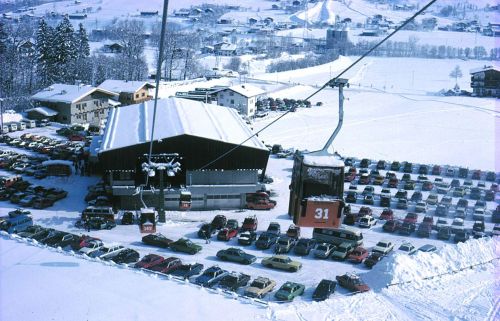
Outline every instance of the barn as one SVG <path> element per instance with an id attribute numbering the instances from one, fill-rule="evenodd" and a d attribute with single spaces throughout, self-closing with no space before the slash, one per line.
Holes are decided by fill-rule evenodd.
<path id="1" fill-rule="evenodd" d="M 165 194 L 165 205 L 167 209 L 178 209 L 181 191 L 189 190 L 192 195 L 192 209 L 239 208 L 245 205 L 245 194 L 264 188 L 259 179 L 265 172 L 269 155 L 269 151 L 257 137 L 249 138 L 253 132 L 234 109 L 190 100 L 176 98 L 158 99 L 154 131 L 153 150 L 154 159 L 161 162 L 161 155 L 175 153 L 179 155 L 177 160 L 181 165 L 182 170 L 173 177 L 164 176 L 163 183 L 167 188 Z M 115 109 L 110 112 L 103 136 L 94 141 L 91 147 L 91 156 L 96 159 L 101 170 L 105 173 L 115 195 L 123 208 L 136 209 L 141 204 L 136 192 L 137 187 L 146 183 L 146 176 L 142 171 L 142 165 L 149 150 L 151 133 L 153 123 L 154 101 L 148 101 Z M 155 187 L 147 193 L 153 203 L 157 198 L 156 193 L 160 183 L 158 175 L 147 179 L 147 183 Z M 248 140 L 225 157 L 219 157 L 246 140 Z"/>

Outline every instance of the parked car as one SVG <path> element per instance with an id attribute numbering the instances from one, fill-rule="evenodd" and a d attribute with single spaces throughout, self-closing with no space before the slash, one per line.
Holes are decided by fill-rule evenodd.
<path id="1" fill-rule="evenodd" d="M 216 215 L 213 219 L 211 223 L 211 225 L 214 229 L 219 230 L 225 227 L 227 223 L 227 218 L 223 215 Z"/>
<path id="2" fill-rule="evenodd" d="M 102 241 L 98 240 L 91 240 L 83 247 L 78 250 L 79 253 L 89 255 L 94 251 L 98 250 L 98 249 L 104 245 Z"/>
<path id="3" fill-rule="evenodd" d="M 158 272 L 163 273 L 168 273 L 176 269 L 180 266 L 182 265 L 182 263 L 180 259 L 175 257 L 169 257 L 164 260 L 160 263 L 148 268 L 149 270 Z"/>
<path id="4" fill-rule="evenodd" d="M 313 251 L 313 253 L 314 257 L 322 259 L 325 259 L 329 257 L 335 248 L 336 247 L 332 244 L 326 243 L 318 243 Z"/>
<path id="5" fill-rule="evenodd" d="M 241 233 L 238 238 L 238 243 L 241 245 L 250 245 L 255 241 L 256 241 L 257 236 L 256 232 L 248 230 Z"/>
<path id="6" fill-rule="evenodd" d="M 464 220 L 461 218 L 455 218 L 452 223 L 451 225 L 452 233 L 456 233 L 459 231 L 463 231 L 464 229 Z"/>
<path id="7" fill-rule="evenodd" d="M 216 285 L 223 277 L 229 274 L 228 272 L 224 270 L 217 266 L 212 266 L 204 271 L 201 275 L 197 277 L 194 281 L 195 284 L 205 287 L 212 287 Z"/>
<path id="8" fill-rule="evenodd" d="M 337 283 L 334 281 L 326 279 L 322 279 L 315 289 L 313 293 L 312 298 L 314 301 L 323 301 L 329 298 L 331 294 L 333 294 L 335 290 Z"/>
<path id="9" fill-rule="evenodd" d="M 250 280 L 250 275 L 242 273 L 231 272 L 223 277 L 222 278 L 219 282 L 218 287 L 225 290 L 236 292 L 239 288 L 247 285 Z"/>
<path id="10" fill-rule="evenodd" d="M 485 226 L 484 221 L 475 221 L 472 228 L 473 232 L 484 232 L 485 230 Z"/>
<path id="11" fill-rule="evenodd" d="M 379 217 L 380 220 L 384 220 L 389 221 L 394 219 L 394 215 L 393 211 L 389 208 L 384 208 L 380 216 Z"/>
<path id="12" fill-rule="evenodd" d="M 273 234 L 277 236 L 279 236 L 281 232 L 281 228 L 279 223 L 275 222 L 271 222 L 268 227 L 266 232 L 269 233 Z"/>
<path id="13" fill-rule="evenodd" d="M 427 203 L 425 202 L 419 201 L 415 206 L 415 212 L 418 213 L 426 213 L 427 211 Z"/>
<path id="14" fill-rule="evenodd" d="M 394 245 L 391 241 L 387 240 L 382 240 L 378 242 L 372 250 L 374 252 L 378 252 L 383 254 L 386 255 L 392 251 L 394 247 Z"/>
<path id="15" fill-rule="evenodd" d="M 245 289 L 244 295 L 249 297 L 258 298 L 262 298 L 268 293 L 272 291 L 276 285 L 275 281 L 265 277 L 258 277 L 252 281 L 250 285 L 247 289 Z"/>
<path id="16" fill-rule="evenodd" d="M 361 263 L 368 257 L 369 253 L 366 249 L 360 246 L 358 246 L 347 256 L 347 260 L 350 262 L 355 263 Z"/>
<path id="17" fill-rule="evenodd" d="M 400 226 L 400 225 L 399 221 L 395 220 L 389 220 L 384 223 L 383 228 L 382 226 L 383 231 L 388 232 L 395 232 Z"/>
<path id="18" fill-rule="evenodd" d="M 289 271 L 294 272 L 298 271 L 302 266 L 302 263 L 295 261 L 291 260 L 291 258 L 287 256 L 281 255 L 277 255 L 270 257 L 266 258 L 261 261 L 262 265 L 268 267 L 280 269 Z"/>
<path id="19" fill-rule="evenodd" d="M 376 168 L 379 170 L 384 170 L 386 167 L 386 161 L 384 160 L 379 160 L 377 163 Z"/>
<path id="20" fill-rule="evenodd" d="M 400 162 L 396 161 L 395 161 L 391 163 L 390 170 L 393 171 L 399 171 L 401 166 Z"/>
<path id="21" fill-rule="evenodd" d="M 263 232 L 259 237 L 255 244 L 258 249 L 268 249 L 276 243 L 278 239 L 278 237 L 275 233 Z"/>
<path id="22" fill-rule="evenodd" d="M 388 182 L 387 186 L 391 188 L 398 188 L 399 180 L 397 177 L 391 177 Z"/>
<path id="23" fill-rule="evenodd" d="M 437 238 L 437 239 L 442 240 L 449 240 L 452 234 L 452 232 L 451 227 L 447 226 L 443 226 L 438 229 Z"/>
<path id="24" fill-rule="evenodd" d="M 305 290 L 305 286 L 302 284 L 297 283 L 293 282 L 287 282 L 281 286 L 279 290 L 275 293 L 275 297 L 279 300 L 286 301 L 292 301 L 295 297 L 303 295 L 303 294 Z"/>
<path id="25" fill-rule="evenodd" d="M 140 256 L 138 252 L 132 249 L 126 248 L 118 253 L 118 254 L 114 256 L 109 259 L 115 263 L 120 264 L 126 264 L 133 263 L 138 261 Z"/>
<path id="26" fill-rule="evenodd" d="M 426 200 L 426 203 L 429 205 L 436 205 L 438 202 L 438 195 L 436 194 L 429 194 Z"/>
<path id="27" fill-rule="evenodd" d="M 341 276 L 336 276 L 337 283 L 341 286 L 351 291 L 352 292 L 365 292 L 370 290 L 370 289 L 367 284 L 362 281 L 357 275 L 347 273 L 349 274 L 339 275 Z"/>
<path id="28" fill-rule="evenodd" d="M 213 235 L 217 233 L 217 229 L 210 223 L 204 223 L 200 228 L 197 233 L 198 237 L 205 239 L 211 238 Z"/>
<path id="29" fill-rule="evenodd" d="M 300 226 L 297 226 L 293 224 L 291 224 L 288 229 L 285 235 L 294 240 L 297 240 L 300 236 Z"/>
<path id="30" fill-rule="evenodd" d="M 145 256 L 133 266 L 136 268 L 142 268 L 147 269 L 152 267 L 163 262 L 165 258 L 159 255 L 153 254 L 149 254 Z"/>
<path id="31" fill-rule="evenodd" d="M 339 245 L 339 246 L 335 248 L 331 255 L 331 258 L 335 260 L 342 260 L 346 259 L 349 254 L 354 250 L 355 246 L 353 243 L 348 242 L 344 242 Z"/>
<path id="32" fill-rule="evenodd" d="M 418 236 L 421 237 L 430 237 L 430 236 L 432 232 L 432 225 L 428 224 L 421 223 L 418 228 L 417 233 Z"/>
<path id="33" fill-rule="evenodd" d="M 191 264 L 183 264 L 174 269 L 167 274 L 177 277 L 184 279 L 187 279 L 192 276 L 200 274 L 203 269 L 203 264 L 195 263 Z"/>
<path id="34" fill-rule="evenodd" d="M 281 254 L 288 253 L 291 249 L 295 243 L 295 239 L 293 239 L 287 236 L 282 236 L 280 237 L 279 237 L 276 243 L 274 248 L 274 252 L 277 254 Z"/>
<path id="35" fill-rule="evenodd" d="M 455 243 L 463 242 L 467 241 L 470 237 L 470 233 L 467 231 L 463 229 L 462 230 L 458 230 L 455 232 L 454 239 L 453 239 Z"/>
<path id="36" fill-rule="evenodd" d="M 401 226 L 398 229 L 399 234 L 404 235 L 409 235 L 413 233 L 416 229 L 416 225 L 415 223 L 407 222 L 403 222 Z"/>
<path id="37" fill-rule="evenodd" d="M 418 217 L 419 216 L 415 213 L 410 212 L 408 213 L 407 213 L 403 221 L 403 222 L 412 223 L 417 223 Z"/>
<path id="38" fill-rule="evenodd" d="M 231 240 L 232 238 L 237 236 L 238 232 L 238 230 L 237 229 L 229 228 L 223 228 L 218 232 L 217 237 L 218 240 L 227 241 Z"/>
<path id="39" fill-rule="evenodd" d="M 313 239 L 304 238 L 300 238 L 294 247 L 294 253 L 298 255 L 309 255 L 310 251 L 315 247 L 316 243 L 317 242 Z"/>
<path id="40" fill-rule="evenodd" d="M 372 252 L 364 261 L 365 266 L 366 266 L 369 268 L 371 268 L 379 262 L 384 256 L 384 254 L 377 252 Z"/>
<path id="41" fill-rule="evenodd" d="M 256 231 L 257 229 L 258 224 L 258 220 L 256 215 L 250 215 L 252 216 L 247 216 L 244 220 L 241 230 L 244 231 Z"/>
<path id="42" fill-rule="evenodd" d="M 401 244 L 398 249 L 400 251 L 407 254 L 412 254 L 416 252 L 417 250 L 415 246 L 409 242 L 405 242 Z"/>
<path id="43" fill-rule="evenodd" d="M 153 234 L 149 234 L 142 237 L 142 242 L 146 244 L 163 248 L 167 248 L 173 241 L 162 234 L 160 233 L 157 233 Z"/>
<path id="44" fill-rule="evenodd" d="M 121 220 L 121 224 L 124 225 L 131 225 L 135 224 L 135 215 L 133 212 L 129 211 L 125 211 L 122 216 Z"/>
<path id="45" fill-rule="evenodd" d="M 356 203 L 357 199 L 357 193 L 353 191 L 348 191 L 346 195 L 346 197 L 345 199 L 347 203 Z"/>
<path id="46" fill-rule="evenodd" d="M 377 224 L 377 220 L 373 217 L 368 215 L 366 215 L 360 218 L 358 223 L 359 227 L 370 228 L 375 225 Z"/>
<path id="47" fill-rule="evenodd" d="M 418 251 L 425 252 L 433 252 L 437 251 L 437 250 L 436 246 L 435 246 L 431 244 L 426 244 L 424 245 L 419 248 L 418 247 Z"/>
<path id="48" fill-rule="evenodd" d="M 422 193 L 419 191 L 415 191 L 412 195 L 410 199 L 411 201 L 416 203 L 422 201 Z"/>
<path id="49" fill-rule="evenodd" d="M 240 249 L 236 248 L 227 248 L 229 249 L 224 249 L 217 252 L 216 256 L 220 259 L 224 261 L 229 261 L 248 265 L 256 261 L 256 256 L 252 255 L 246 253 Z"/>
<path id="50" fill-rule="evenodd" d="M 183 238 L 169 244 L 170 248 L 174 251 L 178 251 L 190 254 L 195 254 L 202 250 L 202 246 L 198 245 L 187 239 Z"/>
<path id="51" fill-rule="evenodd" d="M 111 245 L 109 246 L 104 246 L 99 249 L 99 250 L 93 252 L 88 256 L 90 257 L 97 258 L 111 257 L 117 254 L 122 250 L 126 248 L 120 245 Z"/>

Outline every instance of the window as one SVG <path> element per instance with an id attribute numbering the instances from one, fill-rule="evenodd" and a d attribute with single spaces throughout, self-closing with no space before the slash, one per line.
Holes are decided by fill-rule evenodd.
<path id="1" fill-rule="evenodd" d="M 232 104 L 234 104 L 234 99 L 231 99 L 230 102 Z"/>
<path id="2" fill-rule="evenodd" d="M 141 97 L 144 97 L 145 95 L 144 91 L 141 95 Z"/>
<path id="3" fill-rule="evenodd" d="M 135 98 L 139 98 L 139 94 L 137 94 L 136 93 Z"/>
<path id="4" fill-rule="evenodd" d="M 230 96 L 234 96 L 234 92 L 230 92 Z"/>
<path id="5" fill-rule="evenodd" d="M 80 104 L 76 104 L 76 106 L 79 110 L 81 107 L 81 105 Z"/>
<path id="6" fill-rule="evenodd" d="M 85 103 L 83 103 L 82 106 L 84 108 L 88 105 Z"/>

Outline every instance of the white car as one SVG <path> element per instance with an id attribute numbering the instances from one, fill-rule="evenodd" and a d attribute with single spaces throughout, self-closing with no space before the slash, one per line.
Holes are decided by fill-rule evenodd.
<path id="1" fill-rule="evenodd" d="M 111 246 L 104 246 L 99 249 L 99 250 L 93 252 L 88 256 L 94 257 L 98 257 L 102 259 L 110 259 L 115 256 L 120 252 L 125 249 L 125 247 L 120 245 L 113 245 Z"/>
<path id="2" fill-rule="evenodd" d="M 358 224 L 360 228 L 361 227 L 369 228 L 377 224 L 377 219 L 369 215 L 364 215 L 366 216 L 361 217 Z"/>
<path id="3" fill-rule="evenodd" d="M 335 249 L 335 246 L 331 244 L 327 243 L 319 243 L 313 251 L 313 255 L 318 258 L 324 259 L 328 258 Z"/>
<path id="4" fill-rule="evenodd" d="M 93 252 L 100 249 L 100 248 L 104 246 L 104 244 L 99 240 L 91 240 L 87 246 L 86 247 L 82 247 L 79 251 L 79 253 L 89 255 Z"/>
<path id="5" fill-rule="evenodd" d="M 420 202 L 418 202 L 415 207 L 415 212 L 418 213 L 426 213 L 427 211 L 427 203 L 422 201 Z"/>
<path id="6" fill-rule="evenodd" d="M 485 209 L 483 208 L 476 208 L 473 213 L 473 219 L 477 221 L 484 221 L 485 219 Z"/>
<path id="7" fill-rule="evenodd" d="M 391 241 L 387 240 L 382 240 L 378 242 L 372 250 L 374 252 L 378 252 L 383 254 L 386 255 L 393 250 L 394 246 L 394 245 Z"/>
<path id="8" fill-rule="evenodd" d="M 452 233 L 456 233 L 458 231 L 464 230 L 464 220 L 461 218 L 455 218 L 452 223 L 451 225 L 452 231 Z"/>
<path id="9" fill-rule="evenodd" d="M 402 243 L 398 249 L 398 250 L 407 254 L 412 254 L 416 252 L 417 250 L 415 246 L 409 242 L 406 242 Z"/>
<path id="10" fill-rule="evenodd" d="M 436 223 L 436 228 L 438 231 L 441 227 L 448 226 L 448 222 L 447 220 L 443 218 L 439 218 Z"/>

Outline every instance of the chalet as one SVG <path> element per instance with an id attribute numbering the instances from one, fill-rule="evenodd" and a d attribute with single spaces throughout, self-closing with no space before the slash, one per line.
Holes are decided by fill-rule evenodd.
<path id="1" fill-rule="evenodd" d="M 482 97 L 493 97 L 500 98 L 500 68 L 496 66 L 485 66 L 481 68 L 472 69 L 470 72 L 471 76 L 471 86 L 473 90 L 473 96 Z"/>
<path id="2" fill-rule="evenodd" d="M 190 10 L 186 9 L 181 9 L 177 11 L 174 11 L 174 16 L 179 17 L 189 17 L 191 13 Z"/>
<path id="3" fill-rule="evenodd" d="M 201 54 L 210 54 L 214 53 L 214 47 L 212 46 L 203 46 L 201 49 Z"/>
<path id="4" fill-rule="evenodd" d="M 127 105 L 141 103 L 141 102 L 149 100 L 153 98 L 149 91 L 156 87 L 148 82 L 142 81 L 111 80 L 106 80 L 97 87 L 104 90 L 109 92 L 113 92 L 118 94 L 118 100 L 122 106 Z"/>
<path id="5" fill-rule="evenodd" d="M 217 97 L 218 105 L 223 106 L 230 107 L 236 109 L 241 115 L 253 117 L 256 113 L 256 109 L 255 105 L 258 97 L 266 93 L 265 91 L 257 87 L 251 85 L 245 84 L 238 85 L 232 86 L 218 92 Z"/>
<path id="6" fill-rule="evenodd" d="M 102 48 L 102 51 L 108 53 L 120 53 L 123 51 L 123 47 L 121 44 L 114 42 L 112 43 L 104 44 Z"/>
<path id="7" fill-rule="evenodd" d="M 111 99 L 119 94 L 87 85 L 54 84 L 34 94 L 31 98 L 35 106 L 40 106 L 47 107 L 52 110 L 57 112 L 54 118 L 58 122 L 66 124 L 83 123 L 89 123 L 95 125 L 101 125 L 101 121 L 106 119 L 109 109 L 116 105 L 117 102 Z"/>
<path id="8" fill-rule="evenodd" d="M 249 18 L 248 19 L 248 24 L 252 25 L 257 23 L 259 21 L 255 18 L 251 17 Z"/>
<path id="9" fill-rule="evenodd" d="M 78 20 L 82 20 L 87 18 L 87 14 L 81 13 L 83 14 L 77 13 L 73 13 L 75 14 L 69 14 L 68 17 L 69 19 Z"/>
<path id="10" fill-rule="evenodd" d="M 214 45 L 214 52 L 216 55 L 225 56 L 231 56 L 236 55 L 236 51 L 237 47 L 236 45 L 225 42 L 221 42 Z"/>
<path id="11" fill-rule="evenodd" d="M 148 17 L 157 16 L 159 14 L 158 10 L 154 11 L 142 11 L 140 12 L 140 16 L 144 17 Z"/>
<path id="12" fill-rule="evenodd" d="M 216 104 L 217 102 L 217 93 L 221 90 L 226 89 L 224 88 L 212 87 L 214 88 L 194 88 L 196 89 L 191 91 L 185 92 L 176 92 L 175 97 L 178 98 L 188 99 L 212 104 Z"/>
<path id="13" fill-rule="evenodd" d="M 496 37 L 500 37 L 500 24 L 498 23 L 489 23 L 485 28 L 484 26 L 482 33 L 486 36 Z"/>
<path id="14" fill-rule="evenodd" d="M 229 18 L 221 18 L 216 22 L 219 24 L 231 24 L 233 23 L 233 19 Z"/>
<path id="15" fill-rule="evenodd" d="M 19 45 L 18 46 L 18 50 L 21 55 L 26 56 L 30 56 L 34 55 L 36 50 L 34 42 L 34 40 L 29 39 L 27 40 L 21 41 Z"/>

